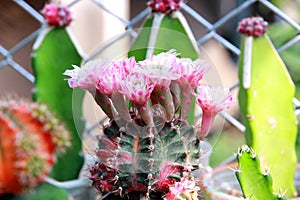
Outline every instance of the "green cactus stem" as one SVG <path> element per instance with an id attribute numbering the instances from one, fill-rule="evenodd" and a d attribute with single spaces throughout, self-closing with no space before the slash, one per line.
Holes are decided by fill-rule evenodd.
<path id="1" fill-rule="evenodd" d="M 286 198 L 294 197 L 296 192 L 293 180 L 296 167 L 296 157 L 295 146 L 297 131 L 297 121 L 294 112 L 294 108 L 292 100 L 295 91 L 295 87 L 284 64 L 266 34 L 259 37 L 243 36 L 241 48 L 241 54 L 239 62 L 239 75 L 240 83 L 239 98 L 240 110 L 246 126 L 246 135 L 247 143 L 260 157 L 262 169 L 266 167 L 270 168 L 270 173 L 273 179 L 273 188 L 275 192 L 286 191 Z M 251 70 L 245 69 L 248 64 Z"/>
<path id="2" fill-rule="evenodd" d="M 84 123 L 82 119 L 82 112 L 81 108 L 84 92 L 76 89 L 72 90 L 64 79 L 63 73 L 67 68 L 73 64 L 77 65 L 81 65 L 81 57 L 69 33 L 68 28 L 64 27 L 45 27 L 41 32 L 34 45 L 32 55 L 32 65 L 36 79 L 34 87 L 34 92 L 33 96 L 34 100 L 42 102 L 48 105 L 51 110 L 57 115 L 59 119 L 63 121 L 72 134 L 72 148 L 68 149 L 66 153 L 62 157 L 58 157 L 58 161 L 54 167 L 51 174 L 55 179 L 63 181 L 77 178 L 83 163 L 83 157 L 79 155 L 82 149 L 82 146 L 80 136 L 82 134 L 84 127 Z"/>
<path id="3" fill-rule="evenodd" d="M 281 200 L 285 199 L 282 194 L 275 194 L 273 190 L 272 183 L 272 179 L 267 169 L 262 173 L 261 171 L 260 162 L 258 157 L 253 150 L 248 147 L 247 145 L 243 145 L 238 151 L 237 157 L 238 163 L 238 168 L 236 172 L 236 175 L 240 184 L 245 198 L 252 200 L 263 200 L 261 199 L 270 200 Z"/>
<path id="4" fill-rule="evenodd" d="M 196 41 L 189 26 L 184 17 L 180 11 L 175 11 L 167 14 L 157 13 L 151 13 L 145 21 L 140 31 L 138 36 L 133 43 L 128 54 L 128 57 L 135 56 L 136 60 L 139 61 L 144 60 L 148 57 L 153 54 L 155 55 L 169 50 L 174 49 L 180 54 L 179 57 L 187 57 L 193 60 L 197 59 L 199 56 L 199 49 L 195 41 Z M 186 119 L 192 125 L 194 121 L 195 101 L 194 98 L 190 106 L 189 112 Z M 168 108 L 173 110 L 173 106 Z"/>

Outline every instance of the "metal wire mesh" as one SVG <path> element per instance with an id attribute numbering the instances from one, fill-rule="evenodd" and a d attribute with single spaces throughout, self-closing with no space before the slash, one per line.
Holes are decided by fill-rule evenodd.
<path id="1" fill-rule="evenodd" d="M 218 29 L 233 19 L 255 4 L 258 4 L 266 8 L 275 13 L 275 15 L 283 20 L 295 29 L 299 33 L 300 31 L 300 25 L 292 19 L 288 14 L 284 12 L 267 0 L 244 0 L 224 16 L 214 23 L 209 22 L 206 18 L 192 8 L 187 3 L 182 3 L 182 10 L 184 10 L 186 14 L 190 15 L 198 23 L 206 29 L 206 33 L 197 39 L 197 44 L 201 45 L 211 39 L 215 39 L 232 53 L 237 56 L 240 54 L 240 48 L 225 38 L 222 34 L 218 33 Z M 1 43 L 0 46 L 0 54 L 2 54 L 2 60 L 0 60 L 0 69 L 7 67 L 11 67 L 24 77 L 30 82 L 34 82 L 34 76 L 14 60 L 14 55 L 26 45 L 35 39 L 39 33 L 40 29 L 37 29 L 10 49 L 5 49 Z M 112 10 L 108 9 L 102 1 L 98 0 L 90 0 L 101 9 L 113 16 L 123 23 L 127 30 L 133 30 L 133 26 L 144 18 L 151 11 L 148 7 L 134 17 L 129 21 L 119 16 Z M 39 22 L 44 24 L 44 20 L 40 13 L 23 0 L 14 0 L 15 4 L 23 8 Z M 241 131 L 245 130 L 244 125 L 231 115 L 225 112 L 221 112 L 220 116 L 224 118 Z M 277 52 L 283 52 L 300 41 L 300 34 L 297 34 L 295 36 L 281 46 L 277 48 Z M 294 102 L 296 110 L 296 114 L 300 115 L 300 101 L 295 98 Z M 90 125 L 85 131 L 90 132 L 98 125 Z M 73 6 L 82 0 L 76 0 L 71 2 L 68 6 Z M 95 55 L 89 55 L 83 59 L 87 60 L 92 59 Z M 131 37 L 136 37 L 136 31 L 131 31 Z M 234 89 L 239 85 L 236 83 L 229 88 Z M 103 45 L 102 48 L 95 51 L 96 53 L 103 50 Z M 111 45 L 109 44 L 115 41 L 111 41 L 105 45 Z M 120 39 L 122 36 L 121 34 L 116 40 Z"/>

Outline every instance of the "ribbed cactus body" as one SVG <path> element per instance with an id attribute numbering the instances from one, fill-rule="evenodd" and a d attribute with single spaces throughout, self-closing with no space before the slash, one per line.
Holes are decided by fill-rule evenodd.
<path id="1" fill-rule="evenodd" d="M 166 194 L 169 188 L 175 181 L 179 181 L 183 175 L 183 171 L 187 171 L 187 166 L 198 166 L 199 150 L 199 140 L 196 138 L 194 128 L 188 125 L 183 121 L 179 121 L 165 122 L 159 126 L 154 127 L 140 126 L 135 122 L 111 121 L 109 125 L 104 128 L 104 135 L 99 141 L 99 148 L 96 152 L 100 162 L 95 164 L 91 169 L 92 179 L 96 188 L 103 192 L 117 191 L 116 194 L 127 195 L 139 193 L 143 195 L 150 191 L 150 195 L 157 195 L 157 193 Z"/>
<path id="2" fill-rule="evenodd" d="M 59 149 L 63 149 L 64 147 L 69 145 L 69 134 L 65 129 L 63 125 L 59 123 L 57 119 L 48 111 L 45 105 L 36 104 L 24 102 L 12 101 L 0 101 L 0 184 L 0 194 L 9 193 L 15 194 L 20 193 L 29 188 L 36 186 L 39 182 L 43 181 L 50 171 L 55 161 L 55 152 Z"/>

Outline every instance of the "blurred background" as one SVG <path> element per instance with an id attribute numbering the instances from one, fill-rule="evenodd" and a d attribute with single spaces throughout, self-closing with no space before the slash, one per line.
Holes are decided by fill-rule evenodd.
<path id="1" fill-rule="evenodd" d="M 35 32 L 40 28 L 41 24 L 29 13 L 12 0 L 0 0 L 0 98 L 8 94 L 14 93 L 21 97 L 31 98 L 33 83 L 20 74 L 20 69 L 25 73 L 33 74 L 30 62 L 32 47 L 35 40 Z M 69 1 L 61 0 L 60 2 L 67 5 L 72 3 L 71 9 L 74 19 L 70 27 L 85 55 L 89 55 L 93 51 L 102 44 L 125 31 L 126 27 L 124 20 L 130 20 L 146 8 L 147 0 L 100 0 L 106 9 L 98 6 L 97 4 L 90 0 Z M 268 21 L 275 24 L 270 27 L 270 35 L 277 48 L 279 48 L 292 38 L 298 35 L 297 30 L 283 20 L 271 10 L 257 3 L 255 3 L 215 30 L 220 35 L 232 45 L 237 48 L 239 47 L 239 34 L 236 33 L 237 22 L 242 18 L 251 15 L 261 15 Z M 229 87 L 233 85 L 237 82 L 237 58 L 236 54 L 220 43 L 217 39 L 212 37 L 200 43 L 205 52 L 204 59 L 209 59 L 216 68 L 221 78 L 224 87 Z M 216 133 L 212 134 L 209 139 L 215 147 L 211 160 L 212 167 L 216 165 L 234 153 L 240 145 L 244 143 L 244 137 L 240 130 L 226 122 L 225 127 L 221 135 L 216 127 Z M 236 7 L 242 4 L 246 0 L 186 0 L 185 2 L 205 19 L 212 24 L 217 22 Z M 289 69 L 295 83 L 299 86 L 300 78 L 300 45 L 298 41 L 294 44 L 280 53 Z M 271 2 L 286 13 L 290 18 L 299 23 L 299 0 L 277 0 Z M 89 124 L 95 123 L 102 116 L 87 94 L 84 107 L 85 116 Z M 200 41 L 210 30 L 203 26 L 188 13 L 183 11 L 191 27 L 196 39 Z M 25 0 L 34 10 L 39 12 L 48 1 L 40 0 Z M 229 112 L 235 117 L 239 118 L 237 102 Z M 300 91 L 297 86 L 297 96 L 300 97 Z M 137 23 L 133 28 L 138 28 L 141 23 Z M 222 119 L 216 124 L 223 125 Z M 234 90 L 235 96 L 238 91 Z"/>

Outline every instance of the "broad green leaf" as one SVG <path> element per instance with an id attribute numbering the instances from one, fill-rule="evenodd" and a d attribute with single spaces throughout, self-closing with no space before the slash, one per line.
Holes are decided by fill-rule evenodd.
<path id="1" fill-rule="evenodd" d="M 295 190 L 293 182 L 296 165 L 296 161 L 295 146 L 297 131 L 296 119 L 292 99 L 295 92 L 295 88 L 293 83 L 284 64 L 267 36 L 265 35 L 258 38 L 253 38 L 252 49 L 251 68 L 251 85 L 249 89 L 243 88 L 243 75 L 244 44 L 245 38 L 243 38 L 241 55 L 239 63 L 239 70 L 240 86 L 239 97 L 240 109 L 246 125 L 246 135 L 247 143 L 251 146 L 261 159 L 262 168 L 269 167 L 271 175 L 273 179 L 273 187 L 275 192 L 286 191 L 286 197 L 293 197 Z"/>
<path id="2" fill-rule="evenodd" d="M 36 79 L 35 83 L 33 96 L 34 100 L 46 103 L 57 116 L 60 119 L 64 122 L 72 134 L 71 147 L 67 149 L 67 151 L 59 156 L 57 162 L 53 168 L 51 175 L 54 178 L 61 181 L 65 180 L 76 179 L 83 163 L 83 159 L 79 154 L 82 148 L 81 145 L 80 134 L 81 136 L 84 127 L 84 123 L 82 119 L 82 110 L 81 106 L 84 93 L 83 91 L 75 90 L 73 91 L 68 85 L 67 81 L 63 80 L 66 78 L 62 73 L 67 69 L 72 68 L 72 63 L 79 66 L 81 62 L 81 57 L 71 39 L 65 28 L 54 28 L 47 32 L 42 31 L 41 34 L 46 34 L 39 37 L 37 41 L 40 44 L 35 44 L 35 48 L 32 53 L 32 65 Z"/>

